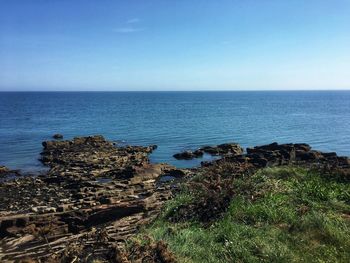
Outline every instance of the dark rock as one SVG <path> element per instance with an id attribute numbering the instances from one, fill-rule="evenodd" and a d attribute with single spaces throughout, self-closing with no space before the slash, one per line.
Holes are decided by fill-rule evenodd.
<path id="1" fill-rule="evenodd" d="M 184 151 L 184 152 L 173 155 L 173 157 L 179 160 L 189 160 L 200 157 L 204 154 L 202 153 L 204 152 L 197 150 L 193 152 L 191 151 Z"/>
<path id="2" fill-rule="evenodd" d="M 260 146 L 257 146 L 253 148 L 247 148 L 247 152 L 246 156 L 251 158 L 252 162 L 259 163 L 259 165 L 263 165 L 264 161 L 257 162 L 259 158 L 266 159 L 266 166 L 286 165 L 291 164 L 309 164 L 326 165 L 334 167 L 348 167 L 348 158 L 346 157 L 341 158 L 337 156 L 336 152 L 324 153 L 319 151 L 311 150 L 311 147 L 307 144 L 282 144 L 272 143 L 272 144 Z"/>
<path id="3" fill-rule="evenodd" d="M 306 151 L 306 152 L 311 150 L 311 146 L 307 144 L 301 143 L 296 143 L 298 144 L 293 144 L 293 145 L 296 150 L 305 151 Z"/>
<path id="4" fill-rule="evenodd" d="M 183 170 L 179 169 L 173 169 L 169 170 L 168 171 L 166 170 L 164 171 L 164 175 L 173 176 L 171 177 L 178 178 L 182 178 L 186 176 L 186 174 Z"/>
<path id="5" fill-rule="evenodd" d="M 0 166 L 0 184 L 3 181 L 14 179 L 21 175 L 19 170 L 12 170 L 4 166 Z M 1 198 L 0 200 L 1 202 Z"/>
<path id="6" fill-rule="evenodd" d="M 190 160 L 195 158 L 202 157 L 204 153 L 206 153 L 212 155 L 217 155 L 226 156 L 231 155 L 229 156 L 235 155 L 239 155 L 243 153 L 243 148 L 241 148 L 238 144 L 234 143 L 224 143 L 226 144 L 222 144 L 215 146 L 205 146 L 193 152 L 191 151 L 184 151 L 184 152 L 173 155 L 174 158 L 181 160 Z"/>
<path id="7" fill-rule="evenodd" d="M 15 221 L 10 219 L 4 220 L 0 221 L 0 238 L 2 238 L 10 235 L 10 233 L 6 230 L 9 228 L 15 225 Z"/>
<path id="8" fill-rule="evenodd" d="M 206 153 L 213 155 L 219 155 L 219 149 L 215 146 L 204 146 L 206 147 L 202 147 L 201 150 Z"/>
<path id="9" fill-rule="evenodd" d="M 203 161 L 199 164 L 201 164 L 201 167 L 209 167 L 214 165 L 214 162 L 210 161 Z"/>
<path id="10" fill-rule="evenodd" d="M 60 204 L 57 209 L 58 212 L 65 212 L 69 210 L 70 210 L 71 206 L 68 204 Z"/>
<path id="11" fill-rule="evenodd" d="M 337 154 L 334 152 L 331 152 L 327 153 L 322 153 L 323 157 L 326 158 L 333 158 L 337 157 Z"/>
<path id="12" fill-rule="evenodd" d="M 19 227 L 24 227 L 28 224 L 29 220 L 29 217 L 24 217 L 22 218 L 18 218 L 16 221 L 16 226 Z"/>
<path id="13" fill-rule="evenodd" d="M 341 167 L 350 167 L 350 159 L 347 157 L 341 156 L 343 157 L 338 157 L 337 160 L 338 165 Z"/>
<path id="14" fill-rule="evenodd" d="M 196 158 L 201 157 L 203 156 L 204 152 L 202 150 L 198 149 L 194 151 L 193 154 Z"/>
<path id="15" fill-rule="evenodd" d="M 10 169 L 4 166 L 0 166 L 0 174 L 6 174 L 10 172 Z"/>
<path id="16" fill-rule="evenodd" d="M 233 143 L 224 143 L 226 144 L 221 144 L 216 147 L 220 149 L 220 154 L 237 155 L 239 155 L 243 153 L 243 149 L 239 144 Z"/>
<path id="17" fill-rule="evenodd" d="M 297 161 L 312 162 L 317 160 L 321 158 L 322 158 L 322 154 L 320 152 L 316 151 L 309 151 L 297 150 L 296 153 L 296 159 Z"/>
<path id="18" fill-rule="evenodd" d="M 141 204 L 140 206 L 134 205 L 131 205 L 127 206 L 118 206 L 112 207 L 105 209 L 100 209 L 102 210 L 96 212 L 90 216 L 83 222 L 86 227 L 89 227 L 104 224 L 108 222 L 114 221 L 127 216 L 144 211 L 144 208 Z"/>
<path id="19" fill-rule="evenodd" d="M 150 148 L 151 146 L 152 150 L 154 150 L 158 148 L 158 146 L 156 145 L 151 145 Z"/>
<path id="20" fill-rule="evenodd" d="M 54 134 L 53 137 L 55 139 L 63 139 L 63 135 L 61 134 Z"/>
<path id="21" fill-rule="evenodd" d="M 267 160 L 267 166 L 284 165 L 294 162 L 296 157 L 296 152 L 295 148 L 293 144 L 283 144 L 279 145 L 278 143 L 274 143 L 270 144 L 261 146 L 257 146 L 253 148 L 247 148 L 247 156 L 249 157 L 257 155 Z"/>
<path id="22" fill-rule="evenodd" d="M 224 143 L 226 144 L 222 144 L 215 146 L 206 146 L 199 149 L 206 153 L 213 155 L 239 155 L 243 153 L 243 149 L 239 144 L 233 143 Z"/>
<path id="23" fill-rule="evenodd" d="M 249 157 L 249 162 L 253 164 L 255 166 L 259 168 L 263 168 L 267 166 L 268 164 L 268 160 L 260 155 L 256 154 L 250 154 Z"/>

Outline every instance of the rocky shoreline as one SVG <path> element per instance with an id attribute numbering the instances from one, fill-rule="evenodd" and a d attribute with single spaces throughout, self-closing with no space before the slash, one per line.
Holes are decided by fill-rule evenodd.
<path id="1" fill-rule="evenodd" d="M 188 151 L 173 155 L 178 159 L 189 159 L 201 157 L 205 153 L 221 156 L 218 160 L 202 163 L 201 167 L 190 169 L 179 169 L 167 164 L 151 164 L 148 155 L 157 147 L 153 145 L 147 147 L 131 146 L 120 147 L 100 136 L 81 137 L 70 140 L 62 140 L 61 136 L 56 136 L 58 140 L 43 142 L 42 163 L 49 167 L 48 173 L 22 177 L 19 171 L 12 171 L 0 165 L 0 262 L 11 262 L 29 259 L 40 261 L 67 262 L 63 261 L 77 254 L 92 251 L 95 257 L 101 259 L 112 257 L 116 258 L 118 249 L 143 226 L 156 218 L 165 201 L 169 200 L 176 191 L 180 181 L 205 171 L 206 167 L 218 165 L 224 162 L 232 163 L 243 171 L 247 169 L 258 169 L 271 166 L 290 165 L 302 165 L 313 166 L 323 169 L 339 170 L 348 176 L 350 172 L 350 161 L 348 157 L 340 157 L 335 153 L 325 153 L 313 150 L 306 144 L 271 144 L 247 149 L 245 154 L 242 147 L 234 143 L 203 147 L 195 151 Z M 80 248 L 71 251 L 72 246 Z"/>

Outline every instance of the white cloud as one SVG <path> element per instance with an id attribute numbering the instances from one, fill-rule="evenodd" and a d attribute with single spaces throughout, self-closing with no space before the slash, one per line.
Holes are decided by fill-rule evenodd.
<path id="1" fill-rule="evenodd" d="M 131 18 L 125 22 L 124 23 L 125 26 L 120 27 L 113 30 L 114 32 L 121 33 L 132 33 L 136 32 L 143 31 L 143 29 L 135 27 L 138 22 L 139 24 L 140 20 L 139 18 Z"/>
<path id="2" fill-rule="evenodd" d="M 120 27 L 122 28 L 117 28 L 113 30 L 114 32 L 119 33 L 132 33 L 142 31 L 142 29 L 141 28 L 125 27 Z"/>

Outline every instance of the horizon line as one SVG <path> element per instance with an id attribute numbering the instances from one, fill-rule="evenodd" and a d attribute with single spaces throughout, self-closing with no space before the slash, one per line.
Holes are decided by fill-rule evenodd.
<path id="1" fill-rule="evenodd" d="M 206 90 L 205 89 L 201 90 L 0 90 L 0 92 L 14 93 L 19 92 L 250 92 L 263 91 L 261 92 L 268 91 L 278 91 L 282 92 L 287 91 L 350 91 L 350 88 L 346 88 L 342 89 L 245 89 L 247 90 L 240 89 L 236 89 L 228 90 L 224 89 L 218 90 L 214 90 L 210 89 Z"/>

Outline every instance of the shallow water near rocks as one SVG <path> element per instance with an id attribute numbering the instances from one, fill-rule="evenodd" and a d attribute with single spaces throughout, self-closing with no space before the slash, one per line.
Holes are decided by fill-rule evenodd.
<path id="1" fill-rule="evenodd" d="M 165 162 L 181 167 L 190 167 L 199 165 L 201 161 L 211 160 L 211 156 L 205 154 L 204 158 L 187 161 L 178 161 L 171 156 L 184 150 L 193 150 L 206 145 L 215 145 L 227 142 L 236 142 L 245 147 L 266 144 L 276 141 L 280 143 L 303 142 L 310 144 L 315 149 L 326 151 L 334 151 L 341 155 L 350 156 L 350 91 L 262 91 L 258 92 L 38 92 L 0 93 L 0 164 L 8 166 L 13 169 L 21 169 L 25 171 L 34 171 L 44 168 L 37 159 L 42 149 L 41 142 L 45 140 L 51 140 L 52 135 L 58 133 L 63 134 L 65 139 L 81 136 L 100 134 L 111 140 L 133 145 L 146 145 L 155 144 L 159 146 L 150 157 L 152 162 Z"/>
<path id="2" fill-rule="evenodd" d="M 163 175 L 165 176 L 161 176 L 159 179 L 159 182 L 162 183 L 174 181 L 176 178 L 175 176 L 167 175 Z"/>

